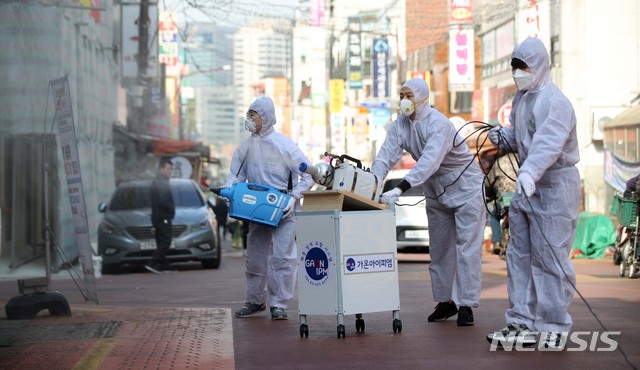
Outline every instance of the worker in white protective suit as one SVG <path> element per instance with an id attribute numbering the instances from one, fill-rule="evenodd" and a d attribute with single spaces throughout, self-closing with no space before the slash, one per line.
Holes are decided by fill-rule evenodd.
<path id="1" fill-rule="evenodd" d="M 429 86 L 424 80 L 415 78 L 404 82 L 400 92 L 400 113 L 387 132 L 385 140 L 372 165 L 371 172 L 380 178 L 385 178 L 389 171 L 402 157 L 403 151 L 407 151 L 417 162 L 396 188 L 382 194 L 379 202 L 390 204 L 403 192 L 414 186 L 421 186 L 426 198 L 429 227 L 431 262 L 429 268 L 432 284 L 433 297 L 437 304 L 434 311 L 428 318 L 429 323 L 443 321 L 457 314 L 457 325 L 470 326 L 474 324 L 472 307 L 478 307 L 481 287 L 481 257 L 486 214 L 482 191 L 483 175 L 479 165 L 474 159 L 464 140 L 458 133 L 451 121 L 429 104 Z"/>
<path id="2" fill-rule="evenodd" d="M 270 186 L 292 196 L 284 211 L 285 214 L 276 228 L 250 223 L 247 238 L 246 264 L 245 269 L 246 280 L 245 305 L 234 313 L 236 317 L 246 317 L 265 310 L 267 302 L 270 308 L 272 320 L 287 320 L 286 310 L 294 294 L 297 269 L 297 247 L 295 241 L 295 229 L 294 212 L 300 209 L 300 200 L 303 196 L 302 192 L 310 190 L 313 185 L 313 181 L 310 175 L 299 171 L 298 164 L 309 161 L 294 142 L 274 129 L 276 122 L 275 108 L 272 99 L 263 96 L 250 105 L 244 127 L 251 132 L 250 137 L 239 145 L 234 153 L 225 186 L 231 186 L 237 182 L 248 182 Z"/>
<path id="3" fill-rule="evenodd" d="M 509 208 L 510 228 L 510 238 L 507 256 L 509 306 L 505 315 L 507 326 L 502 330 L 488 334 L 487 339 L 494 345 L 501 341 L 514 342 L 523 346 L 535 346 L 537 342 L 539 349 L 562 349 L 572 324 L 571 318 L 567 311 L 574 293 L 575 273 L 569 257 L 576 229 L 580 197 L 580 176 L 575 164 L 579 161 L 579 150 L 576 132 L 576 117 L 571 103 L 550 79 L 550 63 L 547 51 L 540 39 L 530 38 L 518 45 L 513 52 L 511 62 L 514 81 L 518 89 L 513 99 L 510 117 L 511 126 L 491 129 L 488 136 L 492 143 L 502 149 L 517 151 L 521 162 L 516 183 L 516 191 Z M 541 333 L 539 343 L 537 332 Z"/>

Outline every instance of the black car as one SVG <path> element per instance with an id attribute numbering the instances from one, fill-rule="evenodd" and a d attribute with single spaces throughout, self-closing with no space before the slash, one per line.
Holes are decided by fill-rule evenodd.
<path id="1" fill-rule="evenodd" d="M 99 226 L 98 235 L 98 251 L 103 260 L 103 272 L 108 273 L 125 264 L 145 264 L 150 260 L 156 247 L 155 232 L 150 220 L 151 208 L 150 190 L 151 180 L 128 181 L 119 184 L 109 203 L 100 203 L 99 210 L 105 214 Z M 170 184 L 176 208 L 176 212 L 172 227 L 173 241 L 166 257 L 168 262 L 197 260 L 202 263 L 203 268 L 219 268 L 221 261 L 221 252 L 215 217 L 212 210 L 214 199 L 206 200 L 195 181 L 188 179 L 170 179 Z"/>

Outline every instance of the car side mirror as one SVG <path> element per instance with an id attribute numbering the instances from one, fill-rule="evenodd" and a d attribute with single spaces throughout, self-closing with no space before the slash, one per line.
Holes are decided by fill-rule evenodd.
<path id="1" fill-rule="evenodd" d="M 104 202 L 100 202 L 98 208 L 99 212 L 102 213 L 106 212 L 107 208 L 108 208 L 106 203 Z"/>
<path id="2" fill-rule="evenodd" d="M 215 207 L 216 201 L 214 197 L 213 196 L 209 196 L 208 198 L 207 196 L 207 203 L 210 208 L 214 209 Z"/>

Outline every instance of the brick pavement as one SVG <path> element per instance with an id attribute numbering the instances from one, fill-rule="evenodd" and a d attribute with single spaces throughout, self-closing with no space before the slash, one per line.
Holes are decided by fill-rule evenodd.
<path id="1" fill-rule="evenodd" d="M 0 346 L 0 369 L 271 369 L 381 369 L 452 368 L 503 369 L 516 367 L 522 369 L 631 369 L 619 352 L 588 351 L 582 352 L 563 351 L 556 353 L 503 351 L 491 352 L 484 337 L 487 332 L 504 326 L 504 310 L 507 304 L 505 263 L 495 256 L 485 255 L 483 259 L 483 287 L 480 307 L 475 310 L 476 325 L 472 327 L 457 327 L 454 320 L 438 323 L 426 323 L 426 316 L 433 309 L 428 274 L 428 255 L 401 255 L 399 267 L 402 333 L 392 333 L 390 312 L 364 314 L 366 333 L 356 333 L 353 316 L 345 316 L 346 338 L 337 340 L 335 316 L 309 315 L 308 320 L 310 332 L 308 338 L 300 339 L 296 297 L 289 311 L 290 321 L 271 321 L 267 313 L 244 319 L 231 318 L 231 311 L 242 304 L 244 258 L 239 251 L 229 249 L 224 252 L 221 269 L 203 271 L 198 264 L 180 264 L 178 274 L 155 275 L 140 269 L 130 269 L 115 275 L 105 275 L 97 281 L 100 304 L 86 303 L 72 280 L 58 277 L 52 282 L 52 288 L 64 294 L 71 304 L 72 317 L 54 317 L 43 311 L 33 320 L 7 320 L 0 313 L 0 338 L 13 332 L 13 346 Z M 616 267 L 608 260 L 575 260 L 574 264 L 578 275 L 578 287 L 607 329 L 623 332 L 617 339 L 633 365 L 640 365 L 640 332 L 636 329 L 640 316 L 640 279 L 618 278 Z M 587 307 L 577 296 L 570 308 L 574 321 L 574 331 L 603 331 Z M 0 305 L 18 293 L 16 281 L 0 281 Z"/>
<path id="2" fill-rule="evenodd" d="M 7 369 L 197 369 L 231 369 L 235 367 L 233 352 L 233 338 L 230 309 L 209 308 L 151 308 L 72 305 L 72 316 L 66 317 L 50 316 L 44 313 L 31 320 L 15 320 L 0 322 L 1 336 L 5 345 L 0 348 L 0 368 Z"/>

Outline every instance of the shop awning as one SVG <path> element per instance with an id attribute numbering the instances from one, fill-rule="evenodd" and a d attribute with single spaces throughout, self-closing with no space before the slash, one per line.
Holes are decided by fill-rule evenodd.
<path id="1" fill-rule="evenodd" d="M 196 142 L 183 140 L 174 140 L 158 138 L 154 138 L 152 144 L 154 154 L 172 154 L 181 152 L 192 151 L 196 151 L 200 152 L 202 144 L 200 142 Z"/>
<path id="2" fill-rule="evenodd" d="M 625 111 L 615 117 L 604 125 L 604 130 L 618 127 L 622 127 L 636 125 L 640 125 L 640 105 L 638 105 Z"/>

